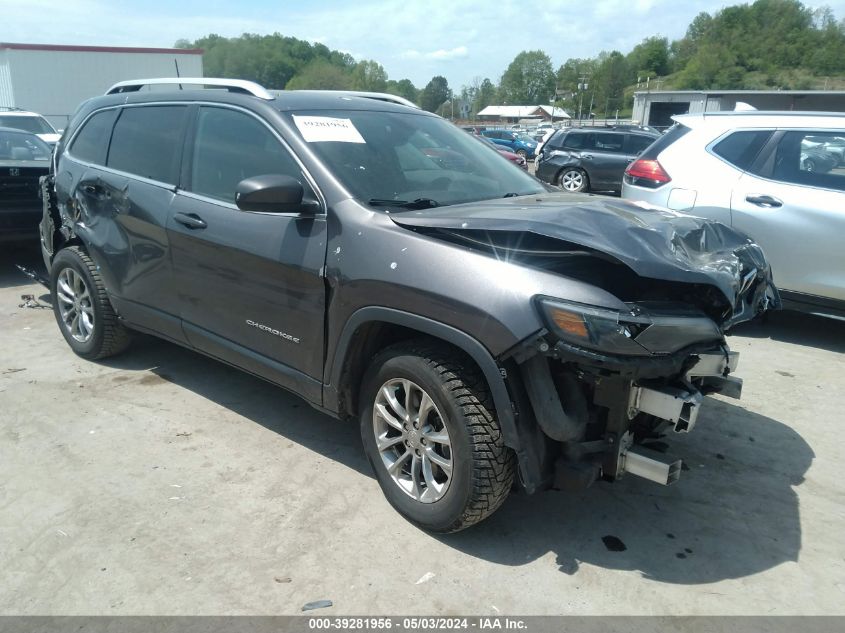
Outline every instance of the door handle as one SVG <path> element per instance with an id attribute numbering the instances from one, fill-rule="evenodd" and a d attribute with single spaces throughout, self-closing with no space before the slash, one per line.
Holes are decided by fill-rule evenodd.
<path id="1" fill-rule="evenodd" d="M 766 208 L 777 208 L 783 205 L 782 201 L 771 196 L 755 194 L 750 194 L 745 198 L 747 202 Z"/>
<path id="2" fill-rule="evenodd" d="M 582 159 L 587 160 L 592 160 L 593 156 L 588 154 L 582 154 L 581 157 Z"/>
<path id="3" fill-rule="evenodd" d="M 178 212 L 174 216 L 174 220 L 190 229 L 203 229 L 207 227 L 207 223 L 194 213 L 189 214 Z"/>

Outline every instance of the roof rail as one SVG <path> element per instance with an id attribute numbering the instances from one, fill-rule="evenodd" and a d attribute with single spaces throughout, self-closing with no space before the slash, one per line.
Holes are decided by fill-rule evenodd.
<path id="1" fill-rule="evenodd" d="M 170 77 L 166 78 L 156 78 L 129 80 L 116 83 L 106 91 L 105 95 L 139 91 L 143 86 L 156 85 L 180 85 L 195 85 L 206 86 L 226 89 L 231 92 L 249 94 L 267 100 L 273 100 L 274 96 L 263 87 L 255 82 L 234 79 L 216 78 Z"/>
<path id="2" fill-rule="evenodd" d="M 25 112 L 26 111 L 21 108 L 13 106 L 0 106 L 0 111 L 14 112 L 15 111 Z"/>
<path id="3" fill-rule="evenodd" d="M 414 108 L 421 109 L 418 105 L 403 97 L 387 93 L 362 91 L 342 90 L 296 90 L 292 92 L 308 93 L 367 98 L 396 104 Z M 283 95 L 286 91 L 270 90 L 271 93 L 277 95 Z"/>

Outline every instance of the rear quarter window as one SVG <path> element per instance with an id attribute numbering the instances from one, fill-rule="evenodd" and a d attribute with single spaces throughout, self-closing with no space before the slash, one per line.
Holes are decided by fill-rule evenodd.
<path id="1" fill-rule="evenodd" d="M 109 141 L 117 109 L 112 109 L 95 113 L 84 123 L 81 129 L 74 139 L 69 149 L 71 156 L 79 160 L 97 165 L 105 165 Z"/>

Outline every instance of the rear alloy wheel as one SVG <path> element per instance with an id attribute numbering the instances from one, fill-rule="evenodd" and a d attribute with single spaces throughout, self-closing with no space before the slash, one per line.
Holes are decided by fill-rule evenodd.
<path id="1" fill-rule="evenodd" d="M 408 519 L 423 528 L 435 532 L 455 532 L 479 522 L 494 512 L 505 501 L 513 482 L 516 462 L 514 452 L 505 445 L 485 379 L 473 362 L 458 351 L 433 341 L 421 340 L 401 343 L 386 349 L 374 359 L 364 378 L 361 390 L 360 425 L 364 448 L 383 493 L 394 508 Z"/>
<path id="2" fill-rule="evenodd" d="M 588 177 L 584 171 L 576 168 L 567 168 L 561 172 L 558 182 L 559 186 L 566 191 L 575 193 L 587 191 L 588 185 Z"/>
<path id="3" fill-rule="evenodd" d="M 56 256 L 51 266 L 50 287 L 55 318 L 66 341 L 76 354 L 90 360 L 103 358 L 114 355 L 124 350 L 130 342 L 128 330 L 120 323 L 109 300 L 97 267 L 84 250 L 75 246 L 61 250 Z"/>
<path id="4" fill-rule="evenodd" d="M 516 154 L 520 156 L 524 159 L 527 159 L 527 153 L 524 149 L 521 149 L 517 150 Z"/>

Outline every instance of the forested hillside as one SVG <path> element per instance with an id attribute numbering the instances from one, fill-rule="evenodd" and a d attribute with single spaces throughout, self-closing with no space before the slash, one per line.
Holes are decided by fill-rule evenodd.
<path id="1" fill-rule="evenodd" d="M 360 60 L 325 46 L 278 34 L 263 36 L 246 34 L 228 39 L 213 34 L 195 41 L 180 40 L 176 46 L 204 48 L 204 70 L 207 76 L 235 77 L 253 80 L 274 89 L 351 89 L 389 92 L 413 100 L 429 111 L 451 112 L 450 97 L 470 104 L 472 113 L 494 103 L 525 104 L 547 103 L 556 94 L 558 104 L 571 111 L 593 104 L 592 110 L 599 116 L 629 109 L 631 93 L 638 88 L 665 89 L 800 89 L 845 87 L 845 21 L 839 23 L 830 8 L 812 10 L 797 0 L 758 0 L 752 4 L 737 5 L 712 13 L 700 13 L 690 24 L 683 38 L 672 41 L 658 35 L 648 37 L 626 54 L 616 50 L 600 52 L 596 57 L 584 59 L 569 58 L 555 71 L 551 57 L 561 58 L 566 51 L 565 41 L 547 51 L 521 51 L 497 81 L 480 77 L 452 93 L 446 77 L 434 76 L 423 89 L 417 89 L 409 79 L 391 80 L 378 61 Z"/>

